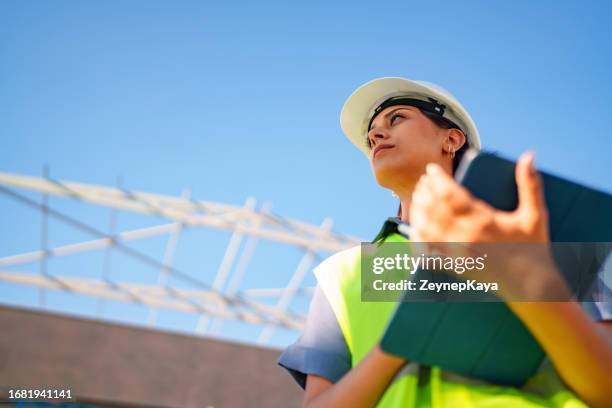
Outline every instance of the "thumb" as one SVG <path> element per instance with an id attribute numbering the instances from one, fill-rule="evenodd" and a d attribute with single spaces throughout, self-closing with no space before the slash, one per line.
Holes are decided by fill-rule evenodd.
<path id="1" fill-rule="evenodd" d="M 540 216 L 544 215 L 546 210 L 543 188 L 541 179 L 534 166 L 534 160 L 535 156 L 533 152 L 525 152 L 520 158 L 517 163 L 515 170 L 519 202 L 518 211 L 524 213 L 534 216 Z"/>

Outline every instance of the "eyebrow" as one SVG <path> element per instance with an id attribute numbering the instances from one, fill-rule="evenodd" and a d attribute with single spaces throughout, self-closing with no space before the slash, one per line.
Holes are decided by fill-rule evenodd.
<path id="1" fill-rule="evenodd" d="M 400 110 L 407 109 L 411 106 L 402 106 L 404 107 L 399 107 L 390 111 L 383 115 L 384 118 L 386 119 L 390 117 L 391 115 Z M 372 127 L 373 121 L 368 130 L 368 133 L 372 128 Z"/>

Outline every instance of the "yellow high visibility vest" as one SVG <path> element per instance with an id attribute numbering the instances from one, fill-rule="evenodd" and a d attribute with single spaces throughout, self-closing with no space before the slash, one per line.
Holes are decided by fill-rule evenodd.
<path id="1" fill-rule="evenodd" d="M 550 363 L 547 359 L 538 372 L 521 388 L 495 385 L 444 371 L 439 367 L 423 367 L 413 362 L 408 363 L 394 378 L 377 405 L 384 408 L 401 407 L 424 407 L 443 408 L 480 407 L 484 408 L 505 407 L 527 408 L 536 407 L 581 408 L 588 406 L 567 389 Z M 380 340 L 387 324 L 396 306 L 396 302 L 361 302 L 361 247 L 358 246 L 338 253 L 326 259 L 314 271 L 320 286 L 327 298 L 335 315 L 351 353 L 352 367 L 356 366 L 372 349 Z M 399 234 L 393 233 L 383 238 L 384 242 L 409 242 Z"/>

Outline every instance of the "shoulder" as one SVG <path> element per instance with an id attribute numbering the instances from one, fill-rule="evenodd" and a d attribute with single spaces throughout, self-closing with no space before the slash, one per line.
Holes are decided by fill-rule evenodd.
<path id="1" fill-rule="evenodd" d="M 361 250 L 361 245 L 355 245 L 355 246 L 345 249 L 341 251 L 337 252 L 323 260 L 320 265 L 332 263 L 342 262 L 350 259 L 354 259 L 355 257 L 359 257 Z"/>
<path id="2" fill-rule="evenodd" d="M 358 272 L 360 265 L 360 253 L 361 247 L 358 245 L 339 252 L 327 258 L 312 270 L 320 287 L 325 294 L 335 310 L 337 305 L 335 301 L 342 298 L 343 287 L 349 282 L 353 281 Z"/>
<path id="3" fill-rule="evenodd" d="M 328 257 L 321 262 L 318 266 L 314 268 L 314 272 L 317 277 L 322 273 L 328 273 L 335 270 L 340 267 L 352 266 L 360 259 L 361 247 L 360 245 L 357 245 L 338 252 Z"/>

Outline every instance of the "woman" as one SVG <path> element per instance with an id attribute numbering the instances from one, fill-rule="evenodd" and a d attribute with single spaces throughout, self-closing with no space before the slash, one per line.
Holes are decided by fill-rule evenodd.
<path id="1" fill-rule="evenodd" d="M 612 318 L 609 304 L 591 303 L 590 317 L 574 302 L 519 303 L 509 301 L 509 306 L 530 330 L 545 350 L 556 370 L 540 376 L 522 389 L 496 386 L 445 372 L 436 367 L 429 369 L 385 353 L 377 344 L 393 306 L 383 302 L 361 302 L 357 299 L 359 248 L 353 248 L 330 257 L 315 269 L 318 282 L 302 337 L 285 351 L 279 361 L 305 389 L 304 407 L 437 406 L 584 406 L 576 395 L 591 406 L 612 406 L 612 341 L 612 323 L 603 321 Z M 523 155 L 517 164 L 516 173 L 520 204 L 515 212 L 501 212 L 474 198 L 451 177 L 466 147 L 481 148 L 478 132 L 469 114 L 450 94 L 435 85 L 401 78 L 381 78 L 362 85 L 346 101 L 341 114 L 342 129 L 351 141 L 367 155 L 378 184 L 393 191 L 400 199 L 399 217 L 412 228 L 411 239 L 416 242 L 548 242 L 546 209 L 539 178 L 534 168 L 532 154 Z M 561 277 L 552 264 L 540 262 L 540 274 L 547 290 L 564 295 L 567 290 Z M 393 237 L 393 223 L 386 222 L 378 238 Z M 514 265 L 504 265 L 509 271 Z"/>

